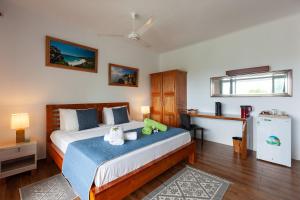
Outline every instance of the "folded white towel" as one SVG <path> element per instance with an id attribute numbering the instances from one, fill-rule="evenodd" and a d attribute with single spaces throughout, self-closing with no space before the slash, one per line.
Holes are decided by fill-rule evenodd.
<path id="1" fill-rule="evenodd" d="M 124 144 L 124 140 L 112 140 L 114 141 L 110 141 L 108 142 L 112 145 L 123 145 Z"/>
<path id="2" fill-rule="evenodd" d="M 109 141 L 110 139 L 110 133 L 106 133 L 104 136 L 104 141 Z"/>
<path id="3" fill-rule="evenodd" d="M 123 145 L 124 143 L 124 134 L 121 126 L 113 126 L 110 130 L 109 134 L 110 135 L 106 136 L 106 138 L 112 146 L 113 145 Z M 105 141 L 105 138 L 104 139 Z"/>
<path id="4" fill-rule="evenodd" d="M 137 132 L 126 132 L 128 133 L 124 133 L 124 136 L 125 140 L 137 140 Z"/>

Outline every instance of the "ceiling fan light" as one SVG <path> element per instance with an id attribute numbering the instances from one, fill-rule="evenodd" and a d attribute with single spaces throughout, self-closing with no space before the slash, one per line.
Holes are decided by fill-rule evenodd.
<path id="1" fill-rule="evenodd" d="M 129 34 L 128 37 L 130 39 L 135 40 L 139 40 L 140 38 L 139 34 L 135 33 L 137 32 L 133 32 Z"/>

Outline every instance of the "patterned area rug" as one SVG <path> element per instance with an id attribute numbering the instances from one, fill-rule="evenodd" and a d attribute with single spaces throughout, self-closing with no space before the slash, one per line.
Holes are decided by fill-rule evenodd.
<path id="1" fill-rule="evenodd" d="M 77 196 L 73 191 L 67 180 L 60 174 L 58 174 L 47 179 L 28 185 L 19 189 L 20 192 L 20 196 L 21 200 L 72 200 L 76 198 Z"/>
<path id="2" fill-rule="evenodd" d="M 230 184 L 230 182 L 215 176 L 206 173 L 191 167 L 187 166 L 179 172 L 158 188 L 145 197 L 143 200 L 205 200 L 218 200 L 222 199 Z"/>

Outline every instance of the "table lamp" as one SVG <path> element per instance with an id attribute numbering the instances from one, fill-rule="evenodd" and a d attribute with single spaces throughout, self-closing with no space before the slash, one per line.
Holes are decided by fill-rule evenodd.
<path id="1" fill-rule="evenodd" d="M 16 143 L 20 143 L 25 142 L 25 128 L 28 128 L 29 126 L 29 114 L 27 113 L 18 113 L 16 114 L 12 114 L 11 117 L 11 129 L 16 130 Z"/>
<path id="2" fill-rule="evenodd" d="M 141 106 L 141 111 L 143 115 L 143 119 L 151 117 L 150 116 L 150 107 L 148 106 Z"/>

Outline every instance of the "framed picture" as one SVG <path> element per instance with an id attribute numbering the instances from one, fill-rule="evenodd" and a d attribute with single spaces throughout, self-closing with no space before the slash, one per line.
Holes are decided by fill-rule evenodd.
<path id="1" fill-rule="evenodd" d="M 138 75 L 139 69 L 137 68 L 129 67 L 115 64 L 109 63 L 109 85 L 120 86 L 138 87 Z"/>
<path id="2" fill-rule="evenodd" d="M 78 44 L 71 42 L 48 36 L 46 36 L 46 66 L 55 67 L 74 70 L 97 73 L 98 67 L 98 51 L 97 49 Z"/>

